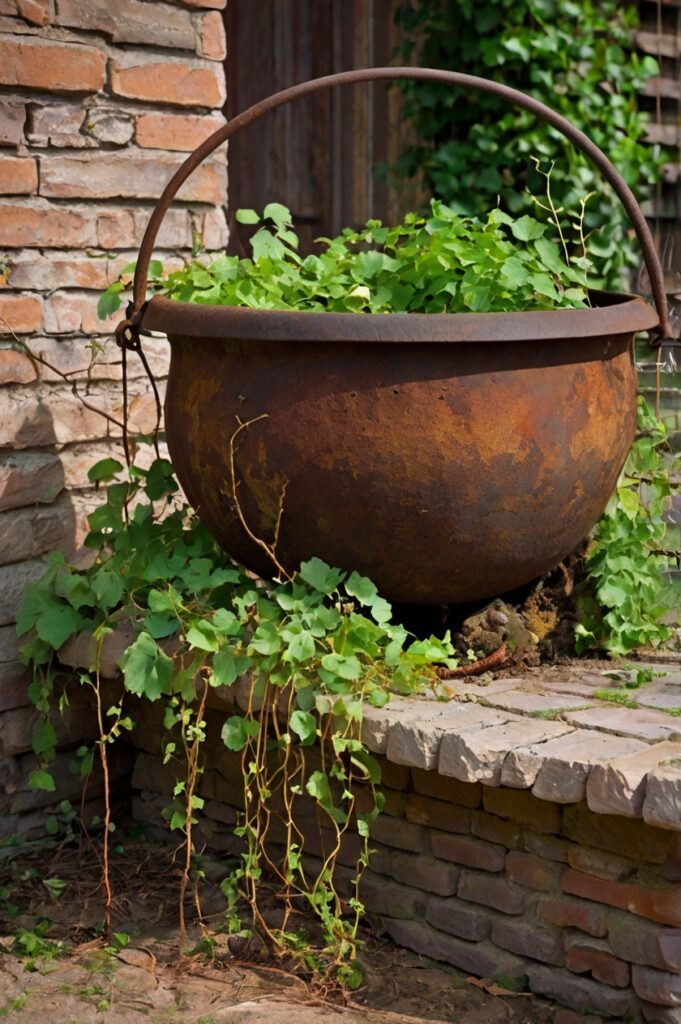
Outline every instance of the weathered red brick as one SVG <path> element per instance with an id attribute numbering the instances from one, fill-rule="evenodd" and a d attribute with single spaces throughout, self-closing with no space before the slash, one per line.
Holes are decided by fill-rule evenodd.
<path id="1" fill-rule="evenodd" d="M 676 885 L 658 889 L 652 889 L 637 885 L 596 878 L 568 868 L 563 874 L 562 885 L 565 892 L 621 909 L 660 923 L 681 926 L 681 888 Z"/>
<path id="2" fill-rule="evenodd" d="M 0 194 L 17 195 L 34 193 L 38 186 L 37 166 L 35 160 L 31 158 L 5 156 L 0 158 Z"/>
<path id="3" fill-rule="evenodd" d="M 106 53 L 89 45 L 44 40 L 33 36 L 14 37 L 2 36 L 0 40 L 0 84 L 45 90 L 79 92 L 98 92 L 103 86 L 106 61 Z"/>
<path id="4" fill-rule="evenodd" d="M 592 948 L 583 944 L 578 940 L 570 945 L 565 954 L 565 965 L 572 971 L 579 974 L 590 973 L 593 978 L 606 984 L 624 988 L 630 984 L 630 972 L 629 965 L 616 957 L 605 949 Z"/>
<path id="5" fill-rule="evenodd" d="M 516 790 L 501 788 L 485 788 L 483 795 L 483 805 L 485 810 L 502 818 L 506 818 L 528 826 L 536 831 L 557 834 L 560 830 L 560 810 L 557 805 L 534 797 L 529 791 Z"/>
<path id="6" fill-rule="evenodd" d="M 681 1007 L 672 1008 L 653 1004 L 641 1000 L 640 1007 L 646 1024 L 681 1024 Z"/>
<path id="7" fill-rule="evenodd" d="M 0 145 L 18 146 L 23 140 L 23 130 L 26 117 L 26 108 L 24 104 L 4 103 L 0 106 Z"/>
<path id="8" fill-rule="evenodd" d="M 478 837 L 504 846 L 508 849 L 516 849 L 522 844 L 522 827 L 516 823 L 502 819 L 481 810 L 473 810 L 471 824 L 471 831 Z"/>
<path id="9" fill-rule="evenodd" d="M 41 147 L 51 146 L 80 148 L 93 146 L 94 142 L 80 132 L 87 113 L 83 107 L 70 103 L 58 103 L 52 102 L 44 106 L 32 105 L 30 112 L 27 137 L 31 145 Z"/>
<path id="10" fill-rule="evenodd" d="M 630 962 L 681 974 L 681 929 L 666 928 L 639 919 L 633 922 L 629 913 L 612 910 L 608 915 L 608 933 L 610 944 L 615 955 Z"/>
<path id="11" fill-rule="evenodd" d="M 9 333 L 9 328 L 16 334 L 35 332 L 41 328 L 43 314 L 42 301 L 38 296 L 10 294 L 5 292 L 0 292 L 0 335 Z"/>
<path id="12" fill-rule="evenodd" d="M 184 61 L 150 57 L 146 55 L 120 54 L 111 60 L 110 81 L 114 94 L 127 98 L 154 101 L 193 107 L 221 107 L 225 99 L 224 76 L 221 66 L 211 62 Z"/>
<path id="13" fill-rule="evenodd" d="M 616 815 L 597 814 L 589 810 L 587 804 L 583 803 L 574 807 L 565 807 L 563 814 L 563 835 L 581 845 L 608 851 L 626 856 L 635 851 L 636 857 L 645 861 L 662 864 L 667 858 L 675 840 L 674 833 L 647 825 L 638 819 L 631 819 Z"/>
<path id="14" fill-rule="evenodd" d="M 419 854 L 412 854 L 399 851 L 392 851 L 390 855 L 389 872 L 396 880 L 410 886 L 442 896 L 451 896 L 456 892 L 459 876 L 459 869 L 452 864 Z M 372 867 L 375 863 L 375 858 L 371 858 Z M 379 864 L 381 868 L 386 866 Z"/>
<path id="15" fill-rule="evenodd" d="M 15 289 L 29 288 L 47 291 L 71 287 L 98 290 L 104 290 L 117 279 L 123 267 L 136 259 L 136 253 L 131 251 L 112 258 L 104 255 L 90 256 L 83 253 L 55 252 L 35 252 L 30 250 L 12 255 L 8 268 L 8 285 Z M 178 259 L 171 259 L 169 264 L 175 269 L 182 264 Z"/>
<path id="16" fill-rule="evenodd" d="M 88 155 L 69 155 L 41 158 L 40 194 L 50 198 L 145 198 L 156 199 L 182 162 L 183 157 L 129 150 L 99 155 L 94 160 Z M 226 190 L 226 169 L 223 163 L 213 163 L 200 165 L 178 192 L 179 199 L 217 204 L 223 201 Z"/>
<path id="17" fill-rule="evenodd" d="M 17 202 L 0 202 L 0 245 L 9 248 L 32 248 L 53 247 L 62 249 L 95 246 L 105 249 L 129 248 L 140 243 L 149 218 L 148 211 L 142 208 L 126 209 L 117 207 L 75 206 L 52 205 L 43 200 L 34 201 L 30 204 Z M 159 232 L 157 243 L 159 248 L 189 247 L 192 243 L 192 231 L 187 210 L 177 207 L 168 211 Z M 210 214 L 221 213 L 224 222 L 224 213 L 211 209 L 201 220 L 207 224 Z"/>
<path id="18" fill-rule="evenodd" d="M 86 513 L 92 510 L 93 502 L 84 504 L 71 496 L 65 496 L 50 504 L 13 510 L 0 514 L 0 566 L 38 557 L 49 551 L 73 551 L 82 540 L 86 531 Z"/>
<path id="19" fill-rule="evenodd" d="M 567 863 L 569 845 L 565 840 L 546 834 L 539 834 L 525 828 L 523 832 L 522 846 L 528 852 L 545 859 L 561 863 Z"/>
<path id="20" fill-rule="evenodd" d="M 458 833 L 468 833 L 470 829 L 470 810 L 442 801 L 435 800 L 418 794 L 410 794 L 406 803 L 405 813 L 407 820 L 422 825 Z"/>
<path id="21" fill-rule="evenodd" d="M 562 865 L 553 863 L 548 863 L 537 857 L 519 852 L 509 852 L 506 857 L 506 871 L 509 877 L 513 882 L 536 891 L 547 892 L 558 886 L 562 872 Z"/>
<path id="22" fill-rule="evenodd" d="M 0 511 L 41 503 L 51 503 L 64 486 L 64 471 L 56 453 L 14 453 L 0 459 Z"/>
<path id="23" fill-rule="evenodd" d="M 407 789 L 410 777 L 409 768 L 403 765 L 398 765 L 388 761 L 385 757 L 377 757 L 381 772 L 381 784 L 389 787 L 395 790 L 403 790 Z"/>
<path id="24" fill-rule="evenodd" d="M 26 354 L 11 348 L 1 348 L 0 353 L 0 385 L 15 383 L 28 383 L 36 379 L 37 375 L 34 365 Z M 0 334 L 2 331 L 2 325 L 0 325 Z"/>
<path id="25" fill-rule="evenodd" d="M 42 560 L 33 560 L 26 563 L 16 564 L 6 567 L 0 567 L 0 626 L 16 622 L 16 614 L 25 590 L 28 583 L 36 581 L 45 574 L 45 566 Z M 5 720 L 3 715 L 3 731 L 5 727 Z"/>
<path id="26" fill-rule="evenodd" d="M 608 932 L 608 915 L 606 909 L 593 903 L 565 898 L 540 900 L 537 905 L 537 913 L 540 919 L 562 927 L 573 927 L 596 937 L 604 937 Z"/>
<path id="27" fill-rule="evenodd" d="M 571 847 L 568 853 L 568 862 L 571 867 L 584 873 L 607 879 L 622 880 L 632 879 L 637 870 L 637 862 L 628 858 L 621 857 L 611 853 L 587 847 L 577 845 Z"/>
<path id="28" fill-rule="evenodd" d="M 205 15 L 201 20 L 200 33 L 199 53 L 204 57 L 220 61 L 225 59 L 227 52 L 225 29 L 222 15 L 216 12 L 212 12 Z"/>
<path id="29" fill-rule="evenodd" d="M 642 999 L 652 1004 L 671 1007 L 681 1007 L 681 976 L 657 970 L 653 968 L 634 965 L 632 969 L 632 982 L 637 995 Z"/>
<path id="30" fill-rule="evenodd" d="M 516 915 L 522 914 L 525 908 L 526 896 L 522 890 L 514 888 L 506 878 L 485 873 L 478 873 L 462 869 L 457 892 L 460 898 L 468 901 L 482 904 L 507 914 Z"/>
<path id="31" fill-rule="evenodd" d="M 88 334 L 105 333 L 113 331 L 117 317 L 110 318 L 106 321 L 99 320 L 97 314 L 97 294 L 66 291 L 56 291 L 45 298 L 45 331 L 49 334 L 66 334 L 80 332 Z"/>
<path id="32" fill-rule="evenodd" d="M 380 817 L 371 824 L 371 839 L 391 847 L 413 852 L 422 852 L 425 848 L 426 830 L 420 826 L 413 823 L 387 818 Z"/>
<path id="33" fill-rule="evenodd" d="M 426 920 L 436 928 L 470 941 L 481 941 L 489 936 L 491 924 L 490 915 L 477 907 L 473 907 L 454 897 L 442 898 L 433 896 L 429 898 L 426 910 Z"/>
<path id="34" fill-rule="evenodd" d="M 480 783 L 469 783 L 461 782 L 453 778 L 443 776 L 435 771 L 430 771 L 414 768 L 412 772 L 412 781 L 414 792 L 471 808 L 479 807 L 482 799 L 482 788 Z"/>
<path id="35" fill-rule="evenodd" d="M 562 965 L 564 961 L 562 933 L 555 929 L 538 928 L 533 921 L 496 918 L 492 920 L 491 939 L 498 946 L 511 952 L 550 964 Z"/>
<path id="36" fill-rule="evenodd" d="M 387 914 L 394 918 L 422 918 L 425 910 L 425 905 L 428 898 L 425 892 L 393 882 L 368 870 L 362 876 L 360 886 L 360 896 L 367 910 L 377 914 Z"/>
<path id="37" fill-rule="evenodd" d="M 135 139 L 138 145 L 145 148 L 185 151 L 192 151 L 209 136 L 224 124 L 224 119 L 219 117 L 173 114 L 161 112 L 142 113 L 137 119 Z"/>
<path id="38" fill-rule="evenodd" d="M 15 204 L 0 204 L 0 244 L 8 248 L 54 246 L 69 247 L 95 244 L 96 240 L 94 218 L 91 210 L 70 210 L 58 207 L 46 208 Z"/>
<path id="39" fill-rule="evenodd" d="M 228 237 L 228 233 L 224 209 L 220 208 L 210 208 L 203 216 L 201 230 L 201 238 L 203 246 L 205 250 L 220 250 L 226 248 Z M 159 236 L 159 245 L 163 244 Z"/>
<path id="40" fill-rule="evenodd" d="M 430 836 L 433 853 L 438 857 L 469 867 L 491 872 L 501 871 L 504 867 L 505 851 L 503 847 L 470 837 L 452 835 L 433 831 Z"/>
<path id="41" fill-rule="evenodd" d="M 55 23 L 84 30 L 102 32 L 115 42 L 148 44 L 194 50 L 195 38 L 190 14 L 169 4 L 156 2 L 151 6 L 138 0 L 116 0 L 115 5 L 108 0 L 89 0 L 86 4 L 78 0 L 59 0 Z"/>
<path id="42" fill-rule="evenodd" d="M 48 0 L 4 0 L 0 5 L 0 13 L 13 16 L 17 16 L 30 23 L 42 27 L 49 23 L 50 19 L 50 12 Z"/>
<path id="43" fill-rule="evenodd" d="M 634 997 L 629 989 L 619 989 L 582 977 L 577 977 L 564 969 L 529 963 L 527 971 L 531 991 L 585 1014 L 591 1012 L 622 1018 L 632 1013 L 634 1005 Z"/>
<path id="44" fill-rule="evenodd" d="M 451 935 L 446 936 L 432 928 L 419 922 L 385 918 L 383 922 L 387 932 L 397 944 L 429 957 L 446 962 L 476 976 L 521 983 L 525 982 L 525 964 L 523 960 L 512 954 L 503 951 L 486 942 L 473 943 L 459 939 Z"/>

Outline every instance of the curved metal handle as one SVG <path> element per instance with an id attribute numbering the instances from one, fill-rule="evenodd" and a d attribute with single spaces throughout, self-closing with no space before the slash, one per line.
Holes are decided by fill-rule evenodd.
<path id="1" fill-rule="evenodd" d="M 561 115 L 537 100 L 517 90 L 497 82 L 466 74 L 436 69 L 408 67 L 384 67 L 352 70 L 307 81 L 278 92 L 251 106 L 212 134 L 189 155 L 167 184 L 152 213 L 141 244 L 134 277 L 133 296 L 128 318 L 119 325 L 117 333 L 122 340 L 130 328 L 139 325 L 145 300 L 149 264 L 158 231 L 167 210 L 180 187 L 201 162 L 220 145 L 237 132 L 269 112 L 297 98 L 334 86 L 381 80 L 404 79 L 428 80 L 488 92 L 529 111 L 557 129 L 595 164 L 617 194 L 636 232 L 643 254 L 659 319 L 653 343 L 658 345 L 672 334 L 664 285 L 664 276 L 649 227 L 631 189 L 606 155 L 582 132 Z"/>

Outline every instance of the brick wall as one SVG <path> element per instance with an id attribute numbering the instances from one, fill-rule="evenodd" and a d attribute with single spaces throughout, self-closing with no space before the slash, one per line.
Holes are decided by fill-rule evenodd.
<path id="1" fill-rule="evenodd" d="M 189 151 L 224 121 L 220 111 L 225 99 L 223 0 L 86 0 L 0 0 L 0 377 L 0 710 L 25 702 L 25 686 L 17 661 L 13 622 L 23 585 L 41 573 L 40 555 L 55 547 L 69 554 L 78 545 L 93 496 L 87 485 L 87 468 L 102 455 L 121 453 L 119 427 L 84 407 L 73 396 L 70 384 L 16 350 L 6 326 L 69 378 L 86 384 L 93 340 L 101 346 L 88 386 L 88 401 L 120 420 L 121 400 L 119 357 L 111 335 L 116 318 L 103 324 L 96 317 L 97 296 L 135 256 L 155 197 Z M 199 234 L 208 250 L 224 247 L 226 172 L 224 151 L 200 169 L 184 188 L 160 231 L 157 254 L 162 259 L 188 252 Z M 153 403 L 139 366 L 133 363 L 130 410 L 134 428 L 147 429 L 153 424 Z M 167 363 L 166 343 L 156 340 L 146 344 L 156 372 L 163 378 Z"/>
<path id="2" fill-rule="evenodd" d="M 384 931 L 399 944 L 476 976 L 495 979 L 499 984 L 547 998 L 559 1007 L 553 1024 L 579 1024 L 587 1014 L 590 1024 L 645 1021 L 649 1024 L 681 1024 L 681 830 L 657 828 L 626 816 L 594 814 L 584 801 L 561 805 L 535 797 L 528 791 L 465 782 L 381 759 L 385 809 L 372 828 L 370 869 L 364 875 L 360 893 L 367 909 L 380 917 Z M 238 854 L 240 841 L 232 834 L 242 802 L 241 756 L 226 750 L 219 736 L 225 713 L 213 699 L 216 708 L 207 712 L 207 758 L 199 790 L 205 801 L 194 838 L 214 854 Z M 162 757 L 162 710 L 145 707 L 130 738 L 139 750 L 133 772 L 133 815 L 158 839 L 170 837 L 162 813 L 180 776 Z M 336 841 L 307 797 L 296 797 L 296 821 L 305 833 L 304 854 L 317 869 Z M 348 832 L 340 850 L 339 891 L 350 896 L 353 865 L 360 849 L 357 835 Z M 274 818 L 267 833 L 273 839 L 282 838 L 283 829 Z M 314 750 L 307 750 L 308 769 L 313 766 Z"/>

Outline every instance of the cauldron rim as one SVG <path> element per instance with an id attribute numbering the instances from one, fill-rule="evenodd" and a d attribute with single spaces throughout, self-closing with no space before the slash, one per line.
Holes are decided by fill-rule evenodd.
<path id="1" fill-rule="evenodd" d="M 437 314 L 433 313 L 367 313 L 277 310 L 183 302 L 155 295 L 146 305 L 140 325 L 142 331 L 159 331 L 175 337 L 270 340 L 274 341 L 378 343 L 467 342 L 508 342 L 562 340 L 629 334 L 654 328 L 660 322 L 657 313 L 643 298 L 632 294 L 591 291 L 594 307 L 534 311 Z"/>

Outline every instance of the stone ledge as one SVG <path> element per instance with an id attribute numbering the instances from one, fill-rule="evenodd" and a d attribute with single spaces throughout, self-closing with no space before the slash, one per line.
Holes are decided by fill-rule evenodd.
<path id="1" fill-rule="evenodd" d="M 445 704 L 425 698 L 393 698 L 386 709 L 366 709 L 362 736 L 372 752 L 385 755 L 390 762 L 455 778 L 461 782 L 530 790 L 536 798 L 560 804 L 586 802 L 593 812 L 639 818 L 663 828 L 681 831 L 681 719 L 667 712 L 681 708 L 681 663 L 659 666 L 667 674 L 626 693 L 641 706 L 632 709 L 595 698 L 594 691 L 608 688 L 609 679 L 592 667 L 576 666 L 538 669 L 515 678 L 494 678 L 489 685 L 459 683 L 459 691 Z"/>
<path id="2" fill-rule="evenodd" d="M 681 658 L 652 668 L 665 673 L 637 689 L 622 691 L 640 706 L 632 708 L 597 699 L 593 693 L 612 682 L 591 663 L 542 668 L 514 677 L 492 679 L 488 683 L 457 681 L 458 689 L 446 703 L 427 697 L 393 697 L 385 708 L 365 707 L 362 736 L 371 752 L 385 756 L 390 764 L 430 772 L 466 783 L 528 791 L 541 800 L 558 804 L 586 803 L 597 814 L 638 818 L 664 829 L 681 831 L 681 718 L 668 712 L 681 709 Z M 127 626 L 106 638 L 101 657 L 101 676 L 114 679 L 119 672 L 117 662 L 132 636 Z M 82 668 L 94 660 L 92 639 L 84 635 L 71 639 L 59 653 L 63 664 Z M 212 707 L 247 706 L 247 681 L 241 679 L 232 687 L 210 691 Z"/>

